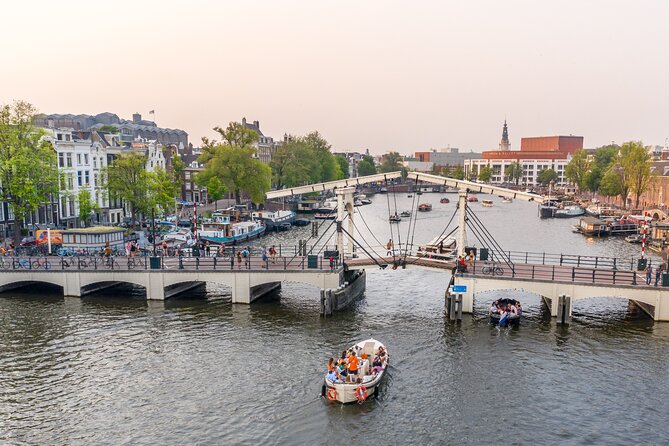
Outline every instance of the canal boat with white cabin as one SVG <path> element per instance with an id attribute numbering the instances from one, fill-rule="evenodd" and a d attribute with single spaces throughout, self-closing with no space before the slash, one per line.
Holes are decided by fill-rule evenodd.
<path id="1" fill-rule="evenodd" d="M 199 239 L 215 244 L 235 244 L 239 242 L 244 242 L 261 236 L 266 231 L 266 226 L 261 222 L 256 220 L 237 222 L 230 222 L 230 216 L 214 213 L 211 220 L 202 224 L 197 234 Z"/>
<path id="2" fill-rule="evenodd" d="M 488 199 L 483 199 L 485 200 L 481 200 L 481 205 L 484 207 L 493 207 L 493 201 Z"/>
<path id="3" fill-rule="evenodd" d="M 295 221 L 296 213 L 289 210 L 278 210 L 276 211 L 257 211 L 252 213 L 252 218 L 263 222 L 267 228 L 268 231 L 275 230 L 280 230 L 285 227 L 286 222 L 290 225 Z"/>
<path id="4" fill-rule="evenodd" d="M 348 374 L 344 377 L 346 366 L 335 366 L 336 371 L 327 373 L 321 393 L 329 400 L 344 403 L 358 402 L 362 403 L 371 396 L 376 394 L 379 386 L 385 376 L 389 361 L 389 355 L 384 344 L 372 338 L 359 342 L 347 351 L 355 355 L 358 366 L 358 375 Z"/>

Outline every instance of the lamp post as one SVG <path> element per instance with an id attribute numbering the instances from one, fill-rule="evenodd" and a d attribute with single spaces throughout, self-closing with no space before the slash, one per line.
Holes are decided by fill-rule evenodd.
<path id="1" fill-rule="evenodd" d="M 152 235 L 153 253 L 153 257 L 156 257 L 156 239 L 155 220 L 155 208 L 152 208 Z"/>

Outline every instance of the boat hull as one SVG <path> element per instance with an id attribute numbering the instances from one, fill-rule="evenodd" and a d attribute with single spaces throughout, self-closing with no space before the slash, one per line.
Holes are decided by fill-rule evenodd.
<path id="1" fill-rule="evenodd" d="M 330 389 L 336 390 L 336 396 L 335 400 L 343 404 L 357 402 L 356 389 L 362 385 L 366 388 L 368 398 L 376 394 L 378 387 L 385 377 L 389 361 L 389 355 L 386 350 L 386 359 L 383 366 L 384 370 L 380 372 L 372 379 L 366 382 L 360 383 L 351 383 L 333 382 L 327 379 L 324 379 L 323 393 L 325 397 Z M 377 351 L 379 346 L 386 348 L 384 344 L 373 339 L 358 342 L 354 347 L 359 347 L 361 350 L 367 342 L 374 342 L 374 351 Z"/>

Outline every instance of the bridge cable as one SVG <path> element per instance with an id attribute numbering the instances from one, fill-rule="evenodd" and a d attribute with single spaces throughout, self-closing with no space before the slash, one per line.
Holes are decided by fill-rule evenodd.
<path id="1" fill-rule="evenodd" d="M 413 249 L 413 242 L 415 234 L 416 224 L 418 219 L 417 214 L 417 210 L 419 207 L 420 195 L 414 192 L 414 196 L 412 202 L 411 215 L 409 221 L 409 225 L 407 231 L 406 245 L 405 247 L 404 258 L 401 262 L 405 265 L 408 254 L 409 248 Z M 416 185 L 418 185 L 418 191 L 421 191 L 420 180 L 416 181 Z M 411 244 L 409 244 L 409 237 L 411 233 Z M 400 258 L 402 253 L 400 249 Z M 412 229 L 412 221 L 413 223 L 413 232 Z"/>
<path id="2" fill-rule="evenodd" d="M 379 258 L 383 258 L 378 253 L 366 239 L 354 221 L 353 222 L 353 226 L 354 228 L 358 233 L 361 239 L 366 243 L 368 248 Z"/>
<path id="3" fill-rule="evenodd" d="M 398 224 L 397 231 L 398 240 L 399 252 L 399 256 L 401 260 L 401 247 L 402 243 L 401 238 L 401 232 L 399 226 L 399 222 Z M 393 194 L 393 198 L 395 210 L 395 214 L 398 215 L 397 209 L 396 194 L 395 185 L 393 180 L 392 184 Z M 395 243 L 393 243 L 393 257 L 395 257 L 394 250 L 395 252 Z M 394 263 L 395 265 L 395 261 L 394 259 Z"/>
<path id="4" fill-rule="evenodd" d="M 382 269 L 385 269 L 387 266 L 387 264 L 385 265 L 380 264 L 358 241 L 350 234 L 346 230 L 342 228 L 342 230 L 345 234 L 349 236 L 350 239 L 354 241 L 368 256 L 371 259 Z"/>
<path id="5" fill-rule="evenodd" d="M 386 193 L 388 212 L 388 219 L 390 230 L 390 240 L 392 241 L 394 240 L 393 231 L 393 221 L 391 221 L 391 216 L 392 216 L 391 212 L 389 195 L 388 188 L 388 179 L 384 175 L 386 188 Z M 395 260 L 394 243 L 393 241 L 393 246 L 391 251 L 393 258 L 393 263 L 395 263 Z M 387 245 L 383 245 L 381 246 L 385 246 Z"/>
<path id="6" fill-rule="evenodd" d="M 365 220 L 361 210 L 359 208 L 358 213 L 365 226 L 375 240 L 378 244 L 378 246 L 385 248 L 385 245 L 381 242 L 378 239 L 374 233 L 368 225 Z"/>
<path id="7" fill-rule="evenodd" d="M 498 250 L 498 256 L 506 263 L 508 267 L 512 269 L 514 268 L 513 263 L 502 248 L 501 246 L 488 230 L 478 217 L 469 209 L 467 209 L 467 222 L 469 227 L 475 232 L 482 231 L 476 235 L 482 243 L 486 243 L 490 246 L 494 247 L 497 252 Z M 477 231 L 473 230 L 476 226 Z"/>
<path id="8" fill-rule="evenodd" d="M 468 208 L 467 213 L 469 225 L 471 228 L 475 223 L 482 232 L 484 236 L 485 241 L 490 245 L 494 247 L 499 251 L 499 255 L 507 264 L 512 263 L 510 259 L 505 258 L 505 251 L 501 247 L 501 246 L 487 229 L 480 219 L 476 215 L 472 210 Z M 511 265 L 508 266 L 511 267 Z"/>
<path id="9" fill-rule="evenodd" d="M 451 217 L 446 225 L 442 231 L 436 239 L 437 240 L 441 239 L 444 235 L 448 229 L 448 228 L 457 214 L 459 205 L 458 205 L 454 211 Z M 456 226 L 450 233 L 446 235 L 446 238 L 453 234 L 458 228 L 458 226 Z M 416 260 L 408 264 L 410 264 L 417 263 L 418 259 L 418 257 Z"/>

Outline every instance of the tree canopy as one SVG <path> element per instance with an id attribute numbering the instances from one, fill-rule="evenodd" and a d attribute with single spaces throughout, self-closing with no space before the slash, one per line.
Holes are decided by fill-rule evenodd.
<path id="1" fill-rule="evenodd" d="M 16 222 L 14 238 L 20 238 L 20 224 L 27 215 L 35 211 L 43 204 L 50 202 L 51 194 L 58 194 L 59 178 L 56 154 L 52 146 L 45 137 L 45 131 L 33 127 L 33 119 L 37 112 L 36 108 L 32 104 L 22 101 L 17 101 L 10 105 L 3 105 L 0 109 L 0 185 L 0 200 L 7 202 L 14 214 Z"/>
<path id="2" fill-rule="evenodd" d="M 397 152 L 391 151 L 383 156 L 383 160 L 379 168 L 379 172 L 384 173 L 389 172 L 400 171 L 403 166 L 403 157 Z"/>
<path id="3" fill-rule="evenodd" d="M 543 185 L 548 185 L 551 181 L 555 182 L 558 178 L 558 174 L 552 169 L 548 168 L 550 169 L 544 169 L 539 172 L 537 176 L 537 182 Z"/>
<path id="4" fill-rule="evenodd" d="M 362 160 L 358 163 L 357 170 L 359 176 L 363 176 L 372 175 L 377 173 L 377 169 L 374 163 L 373 157 L 365 155 Z"/>
<path id="5" fill-rule="evenodd" d="M 272 173 L 270 168 L 255 157 L 256 151 L 252 144 L 256 142 L 258 137 L 255 131 L 247 129 L 240 123 L 231 122 L 225 130 L 219 127 L 214 128 L 224 139 L 220 142 L 203 138 L 202 154 L 199 159 L 205 166 L 205 170 L 196 176 L 196 182 L 205 188 L 212 177 L 217 177 L 224 186 L 234 194 L 236 202 L 240 205 L 243 193 L 248 194 L 254 203 L 263 203 L 265 193 L 270 190 Z"/>
<path id="6" fill-rule="evenodd" d="M 303 136 L 292 136 L 274 153 L 270 162 L 272 173 L 272 180 L 277 188 L 290 187 L 301 185 L 331 181 L 348 177 L 348 162 L 344 156 L 335 157 L 330 151 L 331 145 L 316 131 Z"/>
<path id="7" fill-rule="evenodd" d="M 84 223 L 88 222 L 94 212 L 96 212 L 99 208 L 97 204 L 94 200 L 89 190 L 85 188 L 83 188 L 78 191 L 77 199 L 79 211 L 79 220 Z"/>
<path id="8" fill-rule="evenodd" d="M 150 212 L 152 205 L 150 194 L 152 186 L 152 177 L 146 169 L 146 157 L 137 153 L 130 153 L 119 156 L 115 159 L 105 168 L 103 176 L 106 180 L 106 187 L 112 197 L 116 197 L 120 198 L 126 202 L 130 209 L 132 224 L 136 223 L 136 218 L 138 214 L 146 215 Z"/>
<path id="9" fill-rule="evenodd" d="M 590 163 L 587 158 L 588 158 L 587 154 L 582 148 L 573 154 L 572 158 L 565 168 L 565 177 L 574 184 L 579 190 L 583 190 L 587 188 L 587 175 L 590 170 Z"/>
<path id="10" fill-rule="evenodd" d="M 493 172 L 492 168 L 489 166 L 483 166 L 480 170 L 478 177 L 478 181 L 479 180 L 483 182 L 488 182 L 491 180 Z"/>
<path id="11" fill-rule="evenodd" d="M 518 185 L 520 179 L 523 175 L 523 167 L 519 161 L 515 161 L 505 167 L 505 174 L 509 181 L 515 181 L 516 185 Z"/>

